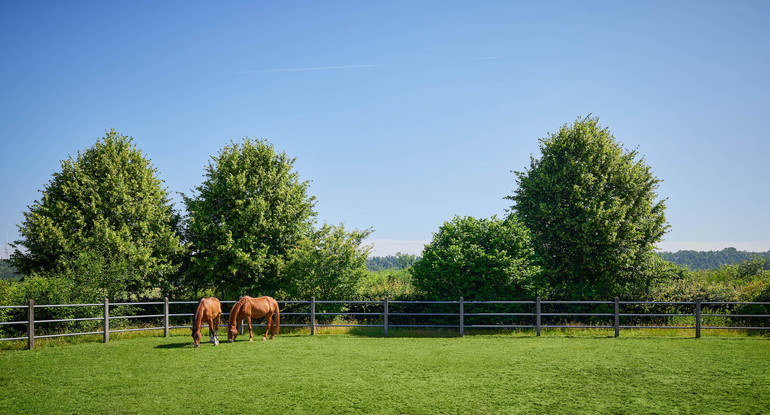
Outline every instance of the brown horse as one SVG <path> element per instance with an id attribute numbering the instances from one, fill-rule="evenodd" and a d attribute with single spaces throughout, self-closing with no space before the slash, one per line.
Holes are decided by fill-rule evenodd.
<path id="1" fill-rule="evenodd" d="M 200 347 L 202 321 L 205 319 L 208 322 L 209 328 L 210 341 L 215 345 L 219 345 L 218 334 L 218 329 L 222 312 L 220 302 L 216 297 L 207 297 L 200 300 L 193 319 L 192 330 L 192 335 L 194 342 L 194 348 Z"/>
<path id="2" fill-rule="evenodd" d="M 247 319 L 249 334 L 249 342 L 253 341 L 253 334 L 252 330 L 251 319 L 265 317 L 267 322 L 267 328 L 263 340 L 267 340 L 268 331 L 271 339 L 280 331 L 280 313 L 277 301 L 271 297 L 265 296 L 257 298 L 253 298 L 248 296 L 242 296 L 236 303 L 231 310 L 228 322 L 228 341 L 233 342 L 238 335 L 238 331 L 236 327 L 237 322 Z"/>

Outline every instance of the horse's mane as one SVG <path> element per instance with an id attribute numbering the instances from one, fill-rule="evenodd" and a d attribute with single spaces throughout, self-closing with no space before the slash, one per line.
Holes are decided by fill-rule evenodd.
<path id="1" fill-rule="evenodd" d="M 238 313 L 239 314 L 241 309 L 245 304 L 249 297 L 243 296 L 234 304 L 230 312 L 228 319 L 228 327 L 234 327 L 237 322 Z"/>

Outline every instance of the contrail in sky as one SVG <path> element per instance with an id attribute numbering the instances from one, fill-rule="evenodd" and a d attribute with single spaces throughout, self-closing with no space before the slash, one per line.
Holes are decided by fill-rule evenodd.
<path id="1" fill-rule="evenodd" d="M 345 69 L 368 68 L 386 66 L 383 64 L 366 64 L 362 65 L 353 65 L 335 66 L 313 67 L 291 68 L 244 71 L 239 72 L 241 73 L 266 73 L 289 72 L 312 71 L 317 71 L 332 70 Z M 499 56 L 489 56 L 485 57 L 471 58 L 469 60 L 475 61 L 488 60 L 494 60 L 499 59 Z"/>
<path id="2" fill-rule="evenodd" d="M 287 72 L 310 71 L 332 70 L 339 69 L 366 68 L 372 67 L 383 66 L 384 65 L 380 65 L 369 64 L 365 65 L 357 65 L 335 66 L 320 67 L 298 68 L 276 69 L 269 70 L 249 71 L 244 71 L 244 73 L 257 73 L 280 72 Z"/>

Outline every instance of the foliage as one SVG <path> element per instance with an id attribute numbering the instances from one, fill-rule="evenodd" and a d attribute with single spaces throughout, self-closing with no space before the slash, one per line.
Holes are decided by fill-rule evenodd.
<path id="1" fill-rule="evenodd" d="M 376 271 L 392 269 L 393 270 L 400 270 L 409 268 L 421 258 L 417 256 L 398 252 L 394 255 L 390 255 L 382 257 L 378 256 L 370 257 L 367 260 L 367 269 L 371 271 Z"/>
<path id="2" fill-rule="evenodd" d="M 483 300 L 526 298 L 533 298 L 537 289 L 539 269 L 532 264 L 534 252 L 531 244 L 529 231 L 514 215 L 501 220 L 494 216 L 489 219 L 477 219 L 470 217 L 457 217 L 441 226 L 430 244 L 425 247 L 422 259 L 413 266 L 413 282 L 416 288 L 429 298 L 436 299 L 455 299 L 463 296 L 468 299 Z"/>
<path id="3" fill-rule="evenodd" d="M 737 287 L 738 291 L 742 287 L 753 283 L 770 280 L 770 271 L 763 269 L 765 260 L 760 258 L 753 258 L 738 264 L 725 265 L 715 270 L 698 270 L 689 272 L 693 277 L 708 283 L 725 283 Z"/>
<path id="4" fill-rule="evenodd" d="M 700 299 L 704 301 L 716 301 L 723 302 L 740 301 L 741 297 L 739 291 L 734 284 L 726 281 L 715 281 L 706 279 L 695 273 L 688 273 L 679 278 L 670 280 L 665 283 L 654 286 L 651 292 L 651 301 L 680 302 L 690 302 Z"/>
<path id="5" fill-rule="evenodd" d="M 652 265 L 654 247 L 668 228 L 664 213 L 665 201 L 656 201 L 659 181 L 642 159 L 637 160 L 638 152 L 624 150 L 607 128 L 598 125 L 598 118 L 578 118 L 573 125 L 563 125 L 558 132 L 540 140 L 541 158 L 531 158 L 530 167 L 523 172 L 516 172 L 518 188 L 508 199 L 515 203 L 512 208 L 531 231 L 535 248 L 542 261 L 545 278 L 554 297 L 581 299 L 621 297 L 630 298 L 645 292 L 652 282 L 646 269 Z"/>
<path id="6" fill-rule="evenodd" d="M 757 253 L 741 251 L 731 247 L 718 251 L 704 251 L 682 250 L 675 252 L 659 252 L 658 255 L 664 259 L 692 270 L 713 269 L 717 269 L 724 265 L 736 264 L 758 257 L 766 260 L 763 268 L 770 269 L 770 251 Z"/>
<path id="7" fill-rule="evenodd" d="M 175 229 L 178 221 L 155 169 L 133 143 L 131 138 L 110 130 L 103 139 L 97 140 L 96 144 L 77 155 L 61 162 L 61 169 L 43 189 L 41 199 L 33 203 L 19 228 L 21 239 L 15 242 L 14 247 L 24 246 L 11 256 L 11 263 L 23 275 L 52 279 L 66 279 L 78 289 L 69 291 L 73 296 L 70 300 L 91 299 L 106 296 L 119 299 L 153 286 L 166 286 L 167 277 L 178 269 L 176 262 L 183 249 Z"/>
<path id="8" fill-rule="evenodd" d="M 651 290 L 650 297 L 652 301 L 682 302 L 692 302 L 698 299 L 708 302 L 770 302 L 770 271 L 763 269 L 765 259 L 755 258 L 739 264 L 725 265 L 715 270 L 705 270 L 691 271 L 682 269 L 674 276 L 663 280 Z M 770 307 L 759 305 L 745 305 L 726 304 L 719 306 L 719 314 L 727 313 L 755 315 L 768 314 Z M 739 322 L 734 319 L 725 319 L 721 326 L 736 324 L 747 326 L 763 326 L 767 325 L 766 319 L 749 318 L 745 321 Z M 668 310 L 686 313 L 691 312 L 691 307 L 683 306 L 671 306 Z"/>
<path id="9" fill-rule="evenodd" d="M 73 303 L 73 299 L 96 301 L 95 296 L 86 296 L 71 278 L 59 277 L 43 277 L 32 275 L 19 282 L 0 281 L 0 305 L 27 305 L 29 299 L 33 299 L 37 305 L 46 304 L 62 304 Z M 89 307 L 55 307 L 53 308 L 40 308 L 35 310 L 35 320 L 43 320 L 97 317 L 100 313 L 100 309 Z M 38 335 L 51 333 L 61 330 L 71 330 L 91 324 L 91 322 L 61 322 L 40 324 L 35 327 Z M 27 321 L 27 308 L 0 309 L 0 321 Z M 23 336 L 27 329 L 27 325 L 1 325 L 0 330 L 0 336 L 5 337 Z"/>
<path id="10" fill-rule="evenodd" d="M 246 138 L 240 142 L 233 142 L 222 149 L 206 167 L 205 181 L 195 189 L 196 195 L 183 197 L 188 210 L 187 225 L 187 238 L 191 242 L 193 251 L 185 280 L 195 289 L 210 288 L 229 298 L 244 294 L 255 295 L 270 294 L 289 287 L 289 281 L 281 278 L 281 270 L 291 250 L 310 233 L 316 214 L 313 210 L 316 198 L 307 196 L 308 182 L 301 182 L 297 173 L 293 169 L 294 159 L 290 159 L 285 153 L 276 153 L 274 146 L 266 141 Z"/>
<path id="11" fill-rule="evenodd" d="M 320 229 L 313 231 L 309 237 L 300 241 L 295 249 L 290 252 L 283 274 L 288 283 L 287 291 L 292 298 L 308 299 L 312 297 L 325 300 L 344 299 L 352 298 L 356 289 L 356 285 L 366 274 L 366 259 L 370 247 L 361 246 L 363 240 L 371 234 L 371 230 L 347 232 L 343 225 L 335 226 L 324 224 Z"/>
<path id="12" fill-rule="evenodd" d="M 415 288 L 412 282 L 412 275 L 410 267 L 405 269 L 384 269 L 377 271 L 368 271 L 366 276 L 360 280 L 357 286 L 355 298 L 363 300 L 381 300 L 386 297 L 395 300 L 402 300 L 411 299 L 415 292 Z"/>

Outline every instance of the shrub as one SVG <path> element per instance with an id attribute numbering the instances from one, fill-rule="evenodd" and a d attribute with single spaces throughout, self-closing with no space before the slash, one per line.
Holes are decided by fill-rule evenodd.
<path id="1" fill-rule="evenodd" d="M 495 300 L 525 298 L 531 298 L 536 295 L 538 284 L 539 268 L 533 264 L 534 251 L 531 244 L 529 231 L 514 215 L 501 220 L 494 216 L 489 219 L 477 219 L 470 217 L 456 217 L 451 221 L 444 224 L 435 235 L 431 243 L 425 247 L 422 259 L 412 267 L 413 281 L 416 288 L 429 299 L 456 299 L 462 296 L 468 299 L 481 300 Z"/>

